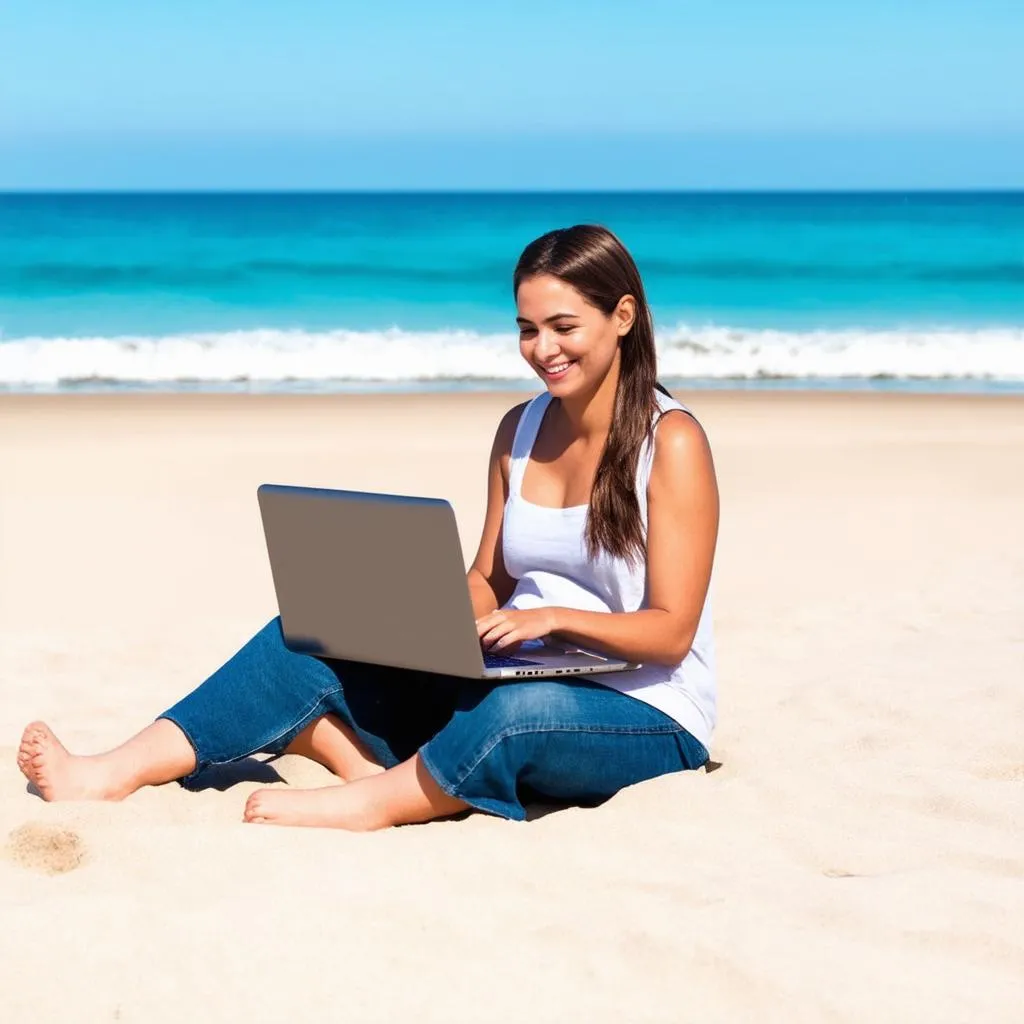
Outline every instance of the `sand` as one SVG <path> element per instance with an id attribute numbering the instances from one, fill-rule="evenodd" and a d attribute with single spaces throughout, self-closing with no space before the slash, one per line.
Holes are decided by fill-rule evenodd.
<path id="1" fill-rule="evenodd" d="M 455 504 L 467 558 L 473 554 L 482 517 L 487 449 L 500 412 L 523 396 L 0 396 L 0 1021 L 174 1022 L 306 1019 L 361 1021 L 1020 1021 L 1024 1013 L 1024 404 L 1018 397 L 698 393 L 686 396 L 711 436 L 724 501 L 715 608 L 720 664 L 720 722 L 711 751 L 717 770 L 680 773 L 630 787 L 599 808 L 557 810 L 521 824 L 483 815 L 362 835 L 241 824 L 245 796 L 275 774 L 258 763 L 200 794 L 169 784 L 115 804 L 45 804 L 29 791 L 13 760 L 23 724 L 41 716 L 78 752 L 113 746 L 197 684 L 277 611 L 254 492 L 264 480 L 446 496 Z M 329 784 L 327 771 L 298 757 L 274 762 L 283 784 Z"/>

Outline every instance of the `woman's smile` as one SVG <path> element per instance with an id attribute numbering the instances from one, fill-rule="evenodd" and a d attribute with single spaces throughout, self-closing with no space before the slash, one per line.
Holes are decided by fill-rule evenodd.
<path id="1" fill-rule="evenodd" d="M 552 381 L 560 380 L 566 376 L 572 366 L 576 365 L 577 360 L 560 359 L 557 363 L 553 363 L 546 365 L 538 365 L 538 369 L 547 380 Z"/>

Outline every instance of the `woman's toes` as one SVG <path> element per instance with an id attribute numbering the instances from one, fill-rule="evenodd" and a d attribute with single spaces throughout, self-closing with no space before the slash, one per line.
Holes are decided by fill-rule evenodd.
<path id="1" fill-rule="evenodd" d="M 51 740 L 55 741 L 56 738 L 45 722 L 33 722 L 28 725 L 23 734 L 22 745 L 30 750 L 35 749 L 41 743 L 47 742 Z"/>
<path id="2" fill-rule="evenodd" d="M 79 757 L 71 755 L 45 723 L 35 722 L 26 728 L 19 754 L 19 768 L 46 801 L 76 799 L 119 799 L 103 757 Z"/>
<path id="3" fill-rule="evenodd" d="M 66 757 L 66 751 L 45 724 L 40 722 L 32 722 L 24 731 L 18 754 L 18 764 L 23 773 L 40 791 L 44 798 L 48 798 L 45 775 L 48 759 L 60 759 L 62 752 Z"/>
<path id="4" fill-rule="evenodd" d="M 357 786 L 350 784 L 310 790 L 261 790 L 251 795 L 245 809 L 244 821 L 280 825 L 330 827 L 359 831 L 380 827 L 377 816 L 367 813 L 362 801 L 353 799 L 349 793 Z"/>
<path id="5" fill-rule="evenodd" d="M 281 822 L 283 809 L 285 813 L 292 802 L 289 798 L 295 794 L 276 792 L 265 789 L 260 789 L 251 794 L 246 802 L 243 820 L 249 823 L 276 823 Z M 284 818 L 289 818 L 286 812 Z M 283 823 L 290 823 L 286 819 Z"/>
<path id="6" fill-rule="evenodd" d="M 243 821 L 252 822 L 263 820 L 262 805 L 261 795 L 263 791 L 257 791 L 249 796 L 244 809 L 243 816 Z"/>
<path id="7" fill-rule="evenodd" d="M 27 727 L 23 735 L 21 747 L 30 755 L 35 755 L 55 745 L 63 749 L 63 746 L 52 731 L 44 722 L 34 722 Z"/>

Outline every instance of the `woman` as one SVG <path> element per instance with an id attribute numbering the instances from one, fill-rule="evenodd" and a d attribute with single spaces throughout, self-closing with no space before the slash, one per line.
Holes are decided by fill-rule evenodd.
<path id="1" fill-rule="evenodd" d="M 547 233 L 525 248 L 513 278 L 522 355 L 547 387 L 539 396 L 507 412 L 497 429 L 489 464 L 487 511 L 479 550 L 467 576 L 482 647 L 505 653 L 545 636 L 642 664 L 641 669 L 580 679 L 489 683 L 290 653 L 283 644 L 279 617 L 272 620 L 200 686 L 123 745 L 102 755 L 71 756 L 43 722 L 27 726 L 18 755 L 19 767 L 46 799 L 122 799 L 140 787 L 176 780 L 189 787 L 204 768 L 261 752 L 302 754 L 326 766 L 346 784 L 310 790 L 260 789 L 247 799 L 245 822 L 369 829 L 428 820 L 474 809 L 521 821 L 528 798 L 592 805 L 645 778 L 704 765 L 716 716 L 710 584 L 718 524 L 718 488 L 707 439 L 693 416 L 656 384 L 653 325 L 637 268 L 620 241 L 602 226 L 580 225 Z"/>

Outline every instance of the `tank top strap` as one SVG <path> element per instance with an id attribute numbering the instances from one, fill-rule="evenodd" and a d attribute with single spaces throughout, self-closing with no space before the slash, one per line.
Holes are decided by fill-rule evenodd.
<path id="1" fill-rule="evenodd" d="M 543 416 L 552 397 L 550 392 L 544 391 L 531 400 L 521 414 L 514 436 L 510 458 L 509 487 L 510 494 L 519 495 L 521 482 L 525 471 L 526 465 L 539 429 Z"/>

